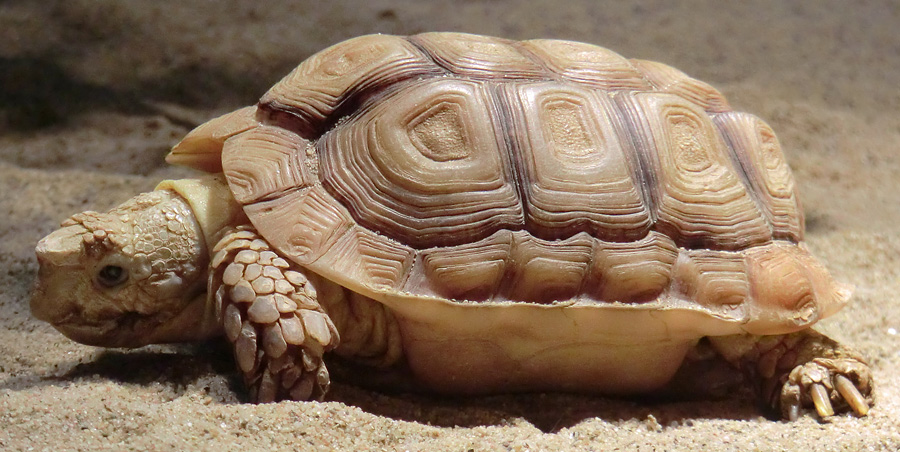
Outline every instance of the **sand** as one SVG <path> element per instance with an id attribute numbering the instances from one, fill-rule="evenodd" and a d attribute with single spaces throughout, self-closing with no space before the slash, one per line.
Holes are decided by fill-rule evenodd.
<path id="1" fill-rule="evenodd" d="M 900 202 L 900 32 L 900 9 L 891 1 L 853 2 L 615 2 L 411 1 L 249 2 L 84 0 L 51 2 L 7 1 L 0 4 L 0 270 L 0 450 L 661 450 L 810 450 L 821 451 L 900 450 Z M 819 325 L 824 331 L 862 351 L 870 359 L 877 385 L 877 404 L 866 419 L 844 415 L 823 423 L 807 416 L 792 424 L 765 419 L 745 393 L 714 401 L 655 402 L 558 394 L 534 394 L 464 399 L 378 393 L 337 382 L 325 403 L 247 404 L 227 349 L 216 343 L 112 351 L 75 344 L 29 315 L 28 294 L 36 273 L 33 245 L 68 215 L 86 209 L 105 210 L 164 179 L 191 174 L 165 165 L 163 155 L 189 128 L 213 116 L 250 103 L 308 54 L 342 39 L 369 32 L 408 34 L 428 30 L 455 30 L 517 38 L 548 37 L 574 39 L 603 45 L 627 56 L 667 62 L 722 89 L 734 107 L 764 117 L 778 133 L 794 171 L 807 215 L 809 245 L 838 278 L 857 286 L 851 306 Z"/>

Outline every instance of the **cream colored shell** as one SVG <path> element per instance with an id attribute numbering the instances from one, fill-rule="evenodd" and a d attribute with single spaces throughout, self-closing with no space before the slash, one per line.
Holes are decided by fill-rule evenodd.
<path id="1" fill-rule="evenodd" d="M 259 104 L 218 119 L 192 133 L 173 152 L 176 161 L 213 172 L 223 169 L 234 195 L 260 233 L 285 256 L 339 284 L 411 314 L 423 303 L 571 305 L 608 311 L 609 318 L 637 319 L 654 310 L 666 330 L 665 316 L 691 318 L 705 334 L 737 332 L 737 328 L 771 334 L 799 329 L 839 309 L 849 295 L 803 247 L 803 221 L 789 168 L 772 129 L 756 116 L 732 111 L 719 91 L 664 64 L 624 58 L 607 49 L 582 43 L 551 40 L 511 41 L 467 34 L 429 33 L 408 37 L 373 35 L 342 42 L 310 57 L 262 97 Z"/>

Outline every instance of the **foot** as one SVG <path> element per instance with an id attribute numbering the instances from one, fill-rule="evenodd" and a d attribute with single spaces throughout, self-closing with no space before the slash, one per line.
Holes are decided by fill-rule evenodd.
<path id="1" fill-rule="evenodd" d="M 813 406 L 821 418 L 827 418 L 838 412 L 852 409 L 858 416 L 864 416 L 868 413 L 870 405 L 872 380 L 868 367 L 864 362 L 853 358 L 845 358 L 833 359 L 818 358 L 794 368 L 787 377 L 787 381 L 782 385 L 779 404 L 783 419 L 795 420 L 798 418 L 802 407 Z"/>
<path id="2" fill-rule="evenodd" d="M 868 366 L 859 354 L 813 330 L 809 329 L 790 334 L 775 336 L 760 336 L 746 335 L 709 338 L 712 345 L 726 360 L 746 370 L 759 383 L 760 395 L 764 404 L 785 419 L 797 420 L 805 408 L 814 408 L 819 417 L 824 419 L 839 413 L 851 411 L 860 416 L 865 416 L 873 402 L 873 381 Z"/>
<path id="3" fill-rule="evenodd" d="M 232 231 L 219 241 L 214 250 L 208 291 L 215 297 L 214 301 L 228 341 L 233 345 L 235 359 L 254 400 L 261 403 L 285 399 L 300 400 L 321 399 L 328 390 L 330 378 L 322 359 L 323 354 L 337 346 L 339 337 L 334 325 L 317 300 L 315 289 L 301 270 L 277 255 L 252 227 L 244 226 Z"/>

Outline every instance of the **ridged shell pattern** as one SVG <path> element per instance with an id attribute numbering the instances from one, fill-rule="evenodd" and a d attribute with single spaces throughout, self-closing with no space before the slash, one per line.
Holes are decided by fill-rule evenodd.
<path id="1" fill-rule="evenodd" d="M 341 284 L 374 296 L 399 293 L 464 301 L 523 301 L 541 303 L 564 300 L 634 303 L 657 301 L 704 307 L 730 317 L 747 316 L 753 309 L 797 310 L 817 297 L 836 297 L 832 279 L 802 246 L 803 224 L 791 174 L 772 129 L 756 116 L 732 111 L 719 91 L 664 64 L 624 58 L 609 50 L 588 44 L 551 40 L 514 41 L 456 33 L 430 33 L 407 37 L 369 35 L 339 43 L 307 59 L 261 99 L 257 115 L 260 125 L 227 140 L 222 163 L 234 194 L 261 233 L 284 254 Z M 793 292 L 766 292 L 762 285 L 783 283 L 792 280 Z"/>

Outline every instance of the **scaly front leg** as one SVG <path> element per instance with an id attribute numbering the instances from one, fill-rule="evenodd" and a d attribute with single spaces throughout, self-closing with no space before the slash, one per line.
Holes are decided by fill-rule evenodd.
<path id="1" fill-rule="evenodd" d="M 235 359 L 254 400 L 259 403 L 285 399 L 302 400 L 321 399 L 330 387 L 330 377 L 322 359 L 324 353 L 336 347 L 340 338 L 332 321 L 319 304 L 315 288 L 306 276 L 303 270 L 277 255 L 251 226 L 242 226 L 227 234 L 216 245 L 211 265 L 209 289 L 228 340 L 233 346 Z"/>

